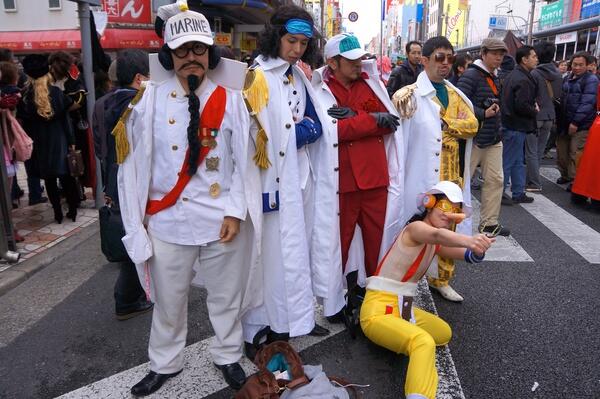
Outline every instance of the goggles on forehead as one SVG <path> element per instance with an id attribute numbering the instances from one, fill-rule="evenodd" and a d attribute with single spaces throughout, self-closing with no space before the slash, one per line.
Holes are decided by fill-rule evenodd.
<path id="1" fill-rule="evenodd" d="M 313 37 L 313 26 L 309 21 L 301 19 L 296 18 L 292 18 L 287 21 L 284 26 L 287 32 L 293 35 L 296 34 L 301 34 L 305 36 L 309 39 Z"/>
<path id="2" fill-rule="evenodd" d="M 466 217 L 465 213 L 462 212 L 462 207 L 459 205 L 452 202 L 446 198 L 437 199 L 434 195 L 428 194 L 423 197 L 423 206 L 427 209 L 431 209 L 435 208 L 439 209 L 443 212 L 451 219 L 457 224 L 463 221 Z"/>

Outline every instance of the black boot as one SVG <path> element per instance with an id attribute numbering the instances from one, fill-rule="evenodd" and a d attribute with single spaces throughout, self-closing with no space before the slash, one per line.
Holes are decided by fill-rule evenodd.
<path id="1" fill-rule="evenodd" d="M 70 208 L 68 212 L 67 211 L 66 216 L 74 222 L 76 221 L 77 212 L 77 208 L 75 206 L 74 208 Z"/>
<path id="2" fill-rule="evenodd" d="M 53 205 L 54 214 L 54 218 L 57 223 L 60 224 L 62 223 L 63 217 L 62 207 L 60 205 L 56 206 Z"/>
<path id="3" fill-rule="evenodd" d="M 161 374 L 151 371 L 139 382 L 131 388 L 131 393 L 135 396 L 146 396 L 151 394 L 161 388 L 164 383 L 169 379 L 179 374 L 182 370 L 174 373 L 168 374 Z"/>

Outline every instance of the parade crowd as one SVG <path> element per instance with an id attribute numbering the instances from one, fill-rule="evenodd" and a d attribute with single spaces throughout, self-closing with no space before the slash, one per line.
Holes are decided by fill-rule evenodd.
<path id="1" fill-rule="evenodd" d="M 449 343 L 452 329 L 442 319 L 413 305 L 419 281 L 425 277 L 430 287 L 448 301 L 460 302 L 464 298 L 451 287 L 456 261 L 480 263 L 497 236 L 511 235 L 500 219 L 502 206 L 531 202 L 542 189 L 541 162 L 555 146 L 560 179 L 576 204 L 600 211 L 600 182 L 595 176 L 600 160 L 597 60 L 587 53 L 576 53 L 567 61 L 555 63 L 555 45 L 545 42 L 519 47 L 513 57 L 503 41 L 493 38 L 483 40 L 478 58 L 456 53 L 445 36 L 406 44 L 407 59 L 383 82 L 377 65 L 352 34 L 340 34 L 328 39 L 322 50 L 311 13 L 293 5 L 279 6 L 259 36 L 257 53 L 245 64 L 228 60 L 233 56 L 215 45 L 208 20 L 181 1 L 159 9 L 155 29 L 164 42 L 154 66 L 142 50 L 121 50 L 103 78 L 111 84 L 100 88 L 92 122 L 81 113 L 85 90 L 71 54 L 29 55 L 23 59 L 21 74 L 9 51 L 2 51 L 0 86 L 4 156 L 15 201 L 20 197 L 14 179 L 20 158 L 16 151 L 23 136 L 10 121 L 14 120 L 33 141 L 32 152 L 26 161 L 30 204 L 46 201 L 39 182 L 42 178 L 57 224 L 64 220 L 61 196 L 66 197 L 67 217 L 75 220 L 86 178 L 79 180 L 68 163 L 70 153 L 88 151 L 100 158 L 106 205 L 100 211 L 102 250 L 110 261 L 120 262 L 120 274 L 115 286 L 115 312 L 119 321 L 153 311 L 148 350 L 151 370 L 130 391 L 135 396 L 150 395 L 183 370 L 187 325 L 190 284 L 206 287 L 208 313 L 215 335 L 209 348 L 214 363 L 231 387 L 244 393 L 247 377 L 239 362 L 244 355 L 253 360 L 264 345 L 304 335 L 325 336 L 330 332 L 315 322 L 316 303 L 330 323 L 344 323 L 354 337 L 361 330 L 370 341 L 409 358 L 405 389 L 407 399 L 435 398 L 438 382 L 434 347 Z M 481 190 L 480 223 L 473 235 L 471 190 Z M 168 77 L 158 82 L 149 71 L 159 66 Z M 216 73 L 227 66 L 228 74 Z"/>

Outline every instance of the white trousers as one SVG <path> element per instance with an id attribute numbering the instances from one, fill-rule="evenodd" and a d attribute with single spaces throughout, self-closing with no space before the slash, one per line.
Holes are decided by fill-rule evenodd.
<path id="1" fill-rule="evenodd" d="M 243 341 L 240 311 L 245 284 L 247 280 L 247 268 L 242 267 L 247 263 L 241 250 L 243 235 L 239 235 L 230 243 L 213 242 L 203 246 L 195 246 L 172 244 L 160 240 L 150 234 L 154 254 L 149 260 L 149 269 L 151 289 L 154 294 L 153 298 L 155 302 L 149 344 L 150 369 L 155 372 L 165 374 L 177 372 L 183 368 L 183 351 L 186 341 L 188 317 L 188 297 L 191 281 L 194 276 L 193 265 L 199 259 L 200 271 L 204 276 L 203 280 L 207 290 L 207 305 L 209 317 L 215 334 L 209 348 L 214 362 L 220 365 L 238 362 L 242 355 Z"/>

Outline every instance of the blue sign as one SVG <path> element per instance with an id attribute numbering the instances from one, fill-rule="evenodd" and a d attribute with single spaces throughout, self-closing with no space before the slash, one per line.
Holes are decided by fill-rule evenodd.
<path id="1" fill-rule="evenodd" d="M 594 17 L 600 15 L 600 0 L 583 0 L 582 3 L 581 11 L 580 16 L 582 19 Z"/>
<path id="2" fill-rule="evenodd" d="M 506 30 L 508 26 L 508 17 L 495 15 L 496 16 L 490 16 L 489 21 L 488 28 L 491 29 Z"/>

